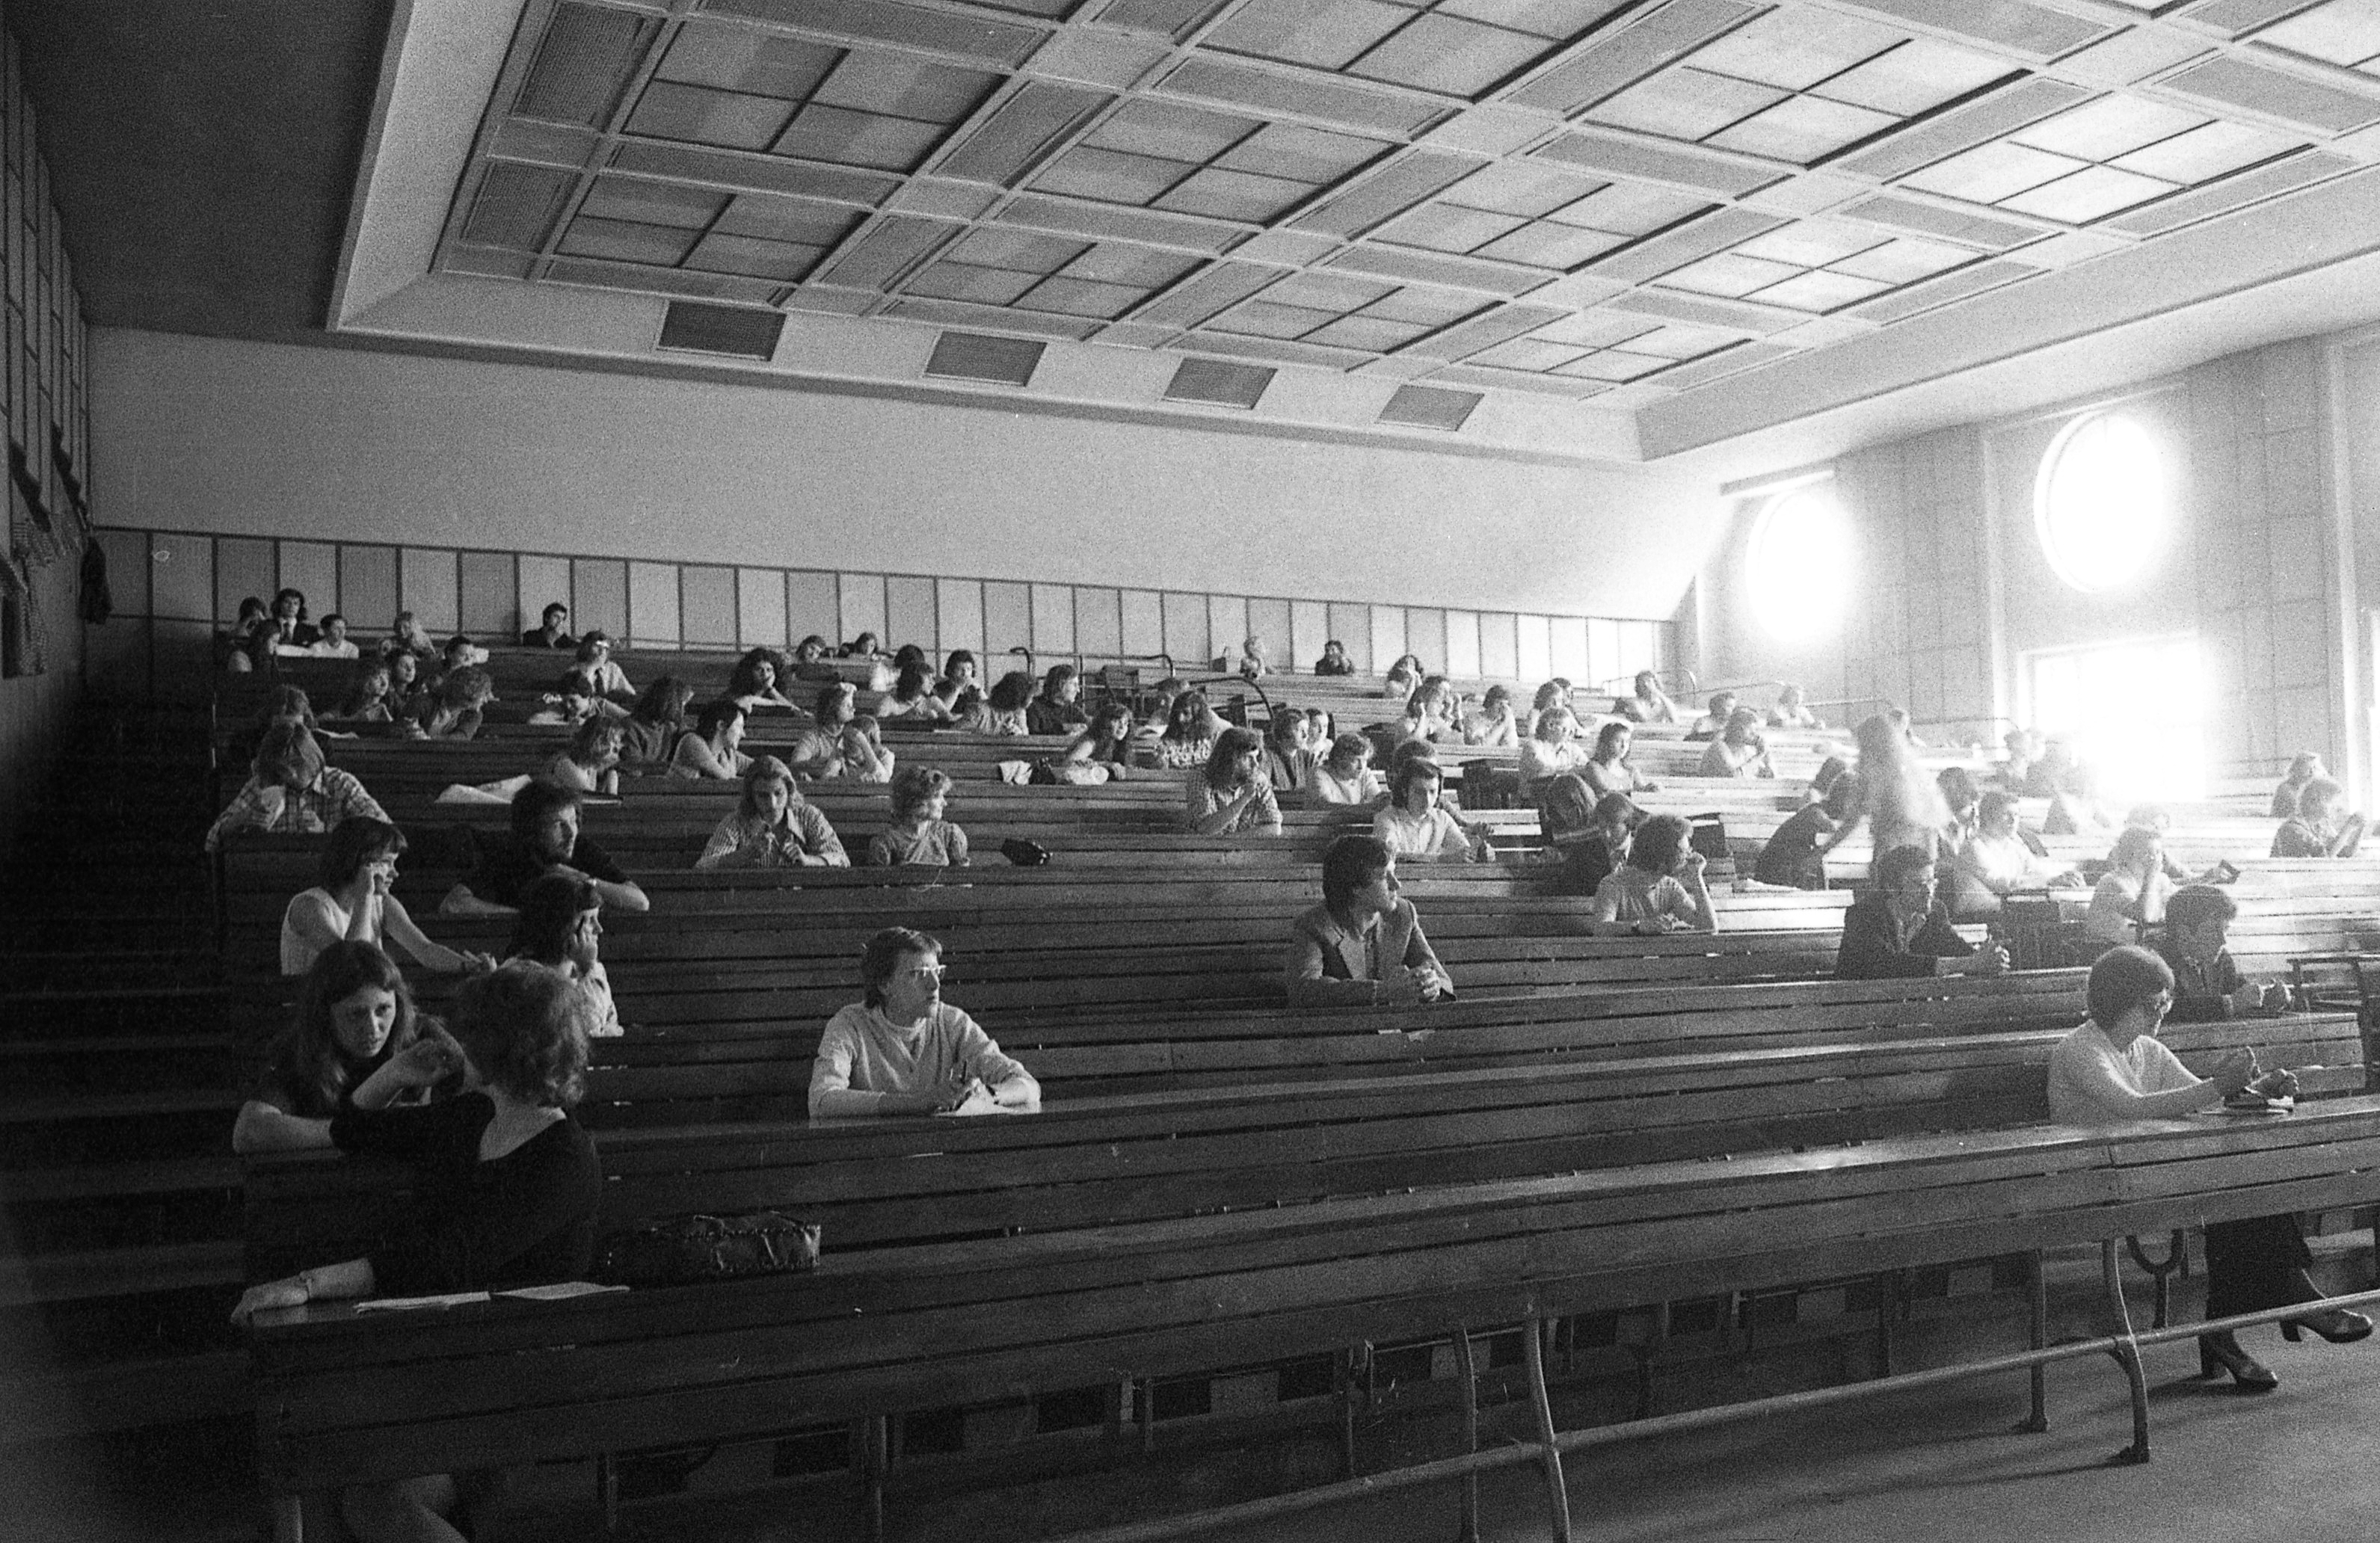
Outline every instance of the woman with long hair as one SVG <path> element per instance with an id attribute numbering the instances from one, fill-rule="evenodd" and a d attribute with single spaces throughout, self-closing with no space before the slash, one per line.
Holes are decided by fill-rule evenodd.
<path id="1" fill-rule="evenodd" d="M 802 797 L 795 775 L 784 762 L 771 755 L 755 758 L 746 774 L 736 811 L 720 820 L 695 865 L 697 871 L 728 869 L 814 866 L 848 867 L 849 858 L 826 816 Z"/>
<path id="2" fill-rule="evenodd" d="M 1192 832 L 1203 835 L 1259 834 L 1279 836 L 1283 826 L 1270 780 L 1262 767 L 1263 744 L 1257 735 L 1246 728 L 1232 727 L 1216 737 L 1206 766 L 1185 780 L 1187 820 Z"/>
<path id="3" fill-rule="evenodd" d="M 324 946 L 307 968 L 292 1019 L 275 1043 L 266 1071 L 237 1113 L 231 1138 L 235 1153 L 320 1148 L 331 1145 L 330 1122 L 346 1095 L 415 1040 L 419 1029 L 410 991 L 395 964 L 371 942 L 342 940 Z"/>

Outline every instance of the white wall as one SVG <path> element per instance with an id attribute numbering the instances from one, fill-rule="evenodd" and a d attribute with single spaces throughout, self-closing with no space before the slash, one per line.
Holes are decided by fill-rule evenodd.
<path id="1" fill-rule="evenodd" d="M 1121 423 L 806 392 L 333 348 L 310 348 L 105 329 L 95 332 L 94 438 L 111 526 L 758 564 L 808 565 L 1645 618 L 1670 616 L 1718 527 L 1718 503 L 1706 485 L 1660 472 L 1536 465 L 1400 448 L 1312 443 L 1161 424 Z"/>

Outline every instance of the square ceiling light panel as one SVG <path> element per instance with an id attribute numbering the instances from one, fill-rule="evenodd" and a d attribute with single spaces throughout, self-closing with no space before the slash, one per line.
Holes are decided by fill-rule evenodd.
<path id="1" fill-rule="evenodd" d="M 1201 40 L 1204 48 L 1332 72 L 1434 93 L 1475 99 L 1621 9 L 1625 0 L 1441 0 L 1436 5 L 1390 4 L 1383 0 L 1246 0 Z"/>
<path id="2" fill-rule="evenodd" d="M 1585 116 L 1592 121 L 1799 165 L 1814 164 L 1896 129 L 1911 119 L 2012 73 L 2008 61 L 1926 41 L 1873 20 L 1789 4 L 1702 45 L 1687 56 L 1592 106 Z"/>

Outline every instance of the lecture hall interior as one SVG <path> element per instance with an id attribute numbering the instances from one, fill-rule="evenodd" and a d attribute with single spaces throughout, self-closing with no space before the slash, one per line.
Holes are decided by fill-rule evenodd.
<path id="1" fill-rule="evenodd" d="M 2380 759 L 2380 4 L 2313 0 L 0 0 L 0 387 L 10 487 L 0 615 L 0 1536 L 116 1538 L 1984 1538 L 2369 1537 L 2370 1345 L 2379 1184 L 2380 856 L 2356 850 Z M 2244 993 L 2108 1054 L 2234 1098 L 2101 1126 L 2059 1120 L 2058 1075 L 2126 941 L 2179 960 L 2198 933 L 2160 908 L 2186 887 L 2216 891 Z M 926 991 L 999 1042 L 949 1119 L 814 1117 L 839 1028 Z M 513 1159 L 565 1131 L 589 1159 L 575 1269 L 490 1262 Z M 2219 1334 L 2223 1239 L 2277 1221 L 2305 1266 Z M 502 1014 L 542 990 L 560 1016 L 537 1098 L 494 1078 Z M 565 896 L 557 966 L 486 890 L 503 853 Z M 349 1147 L 494 1108 L 462 1175 Z M 1921 914 L 1946 942 L 1885 979 L 1845 967 L 1864 917 L 1903 942 Z M 1559 794 L 1621 773 L 1634 803 L 1581 846 Z M 793 805 L 783 864 L 717 862 L 729 835 Z M 1961 845 L 1998 816 L 2028 878 L 1984 885 Z M 1914 831 L 1937 887 L 1905 917 L 1885 831 Z M 402 834 L 343 849 L 320 813 L 344 788 Z M 700 1216 L 725 1218 L 738 1279 L 695 1280 Z M 314 1054 L 322 1118 L 256 1098 Z M 359 1061 L 343 1007 L 370 996 L 401 1012 Z M 1763 854 L 1813 826 L 1838 840 L 1778 883 Z M 233 1149 L 257 1112 L 311 1137 Z M 393 985 L 319 985 L 364 954 Z M 574 808 L 575 851 L 524 821 Z M 308 894 L 331 929 L 291 961 Z"/>

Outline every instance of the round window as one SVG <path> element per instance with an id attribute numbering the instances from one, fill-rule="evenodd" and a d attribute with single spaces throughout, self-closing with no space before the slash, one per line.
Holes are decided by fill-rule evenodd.
<path id="1" fill-rule="evenodd" d="M 1789 641 L 1816 638 L 1837 625 L 1848 600 L 1854 556 L 1848 519 L 1828 488 L 1824 485 L 1785 492 L 1770 502 L 1754 528 L 1747 555 L 1747 575 L 1755 614 L 1774 638 Z"/>
<path id="2" fill-rule="evenodd" d="M 2134 419 L 2110 413 L 2081 418 L 2059 431 L 2044 457 L 2035 490 L 2035 525 L 2044 553 L 2057 576 L 2079 591 L 2096 592 L 2119 587 L 2140 576 L 2155 556 L 2166 531 L 2167 490 L 2164 460 L 2152 435 Z"/>

